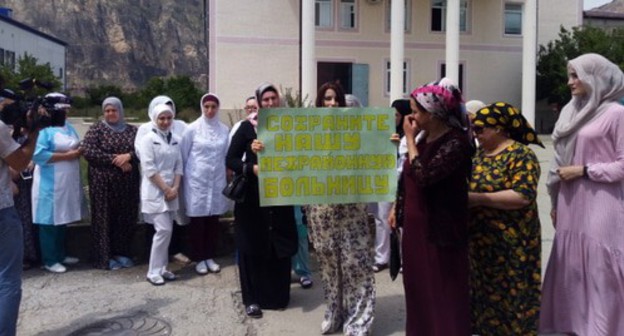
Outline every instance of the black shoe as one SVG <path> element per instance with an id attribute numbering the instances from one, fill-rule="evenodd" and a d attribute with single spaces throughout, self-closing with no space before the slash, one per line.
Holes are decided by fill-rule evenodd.
<path id="1" fill-rule="evenodd" d="M 261 318 L 263 314 L 261 309 L 260 308 L 257 304 L 250 304 L 252 305 L 248 305 L 245 309 L 247 316 L 254 318 Z"/>

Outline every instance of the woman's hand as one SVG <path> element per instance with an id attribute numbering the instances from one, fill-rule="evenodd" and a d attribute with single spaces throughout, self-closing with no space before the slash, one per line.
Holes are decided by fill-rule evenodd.
<path id="1" fill-rule="evenodd" d="M 253 171 L 254 175 L 258 176 L 259 168 L 257 164 L 254 164 L 253 167 Z"/>
<path id="2" fill-rule="evenodd" d="M 168 188 L 165 192 L 165 200 L 167 201 L 171 201 L 178 197 L 178 188 L 176 187 L 170 187 L 172 188 Z"/>
<path id="3" fill-rule="evenodd" d="M 254 139 L 251 145 L 251 147 L 252 151 L 256 154 L 264 150 L 264 145 L 261 140 L 255 139 Z"/>
<path id="4" fill-rule="evenodd" d="M 83 152 L 83 150 L 80 146 L 79 148 L 72 150 L 71 150 L 67 153 L 70 153 L 70 159 L 79 159 L 81 156 Z"/>
<path id="5" fill-rule="evenodd" d="M 126 173 L 131 172 L 132 170 L 132 164 L 128 162 L 129 163 L 126 163 L 120 167 L 123 172 Z"/>
<path id="6" fill-rule="evenodd" d="M 395 210 L 394 206 L 392 207 L 387 219 L 388 223 L 388 225 L 391 229 L 395 229 L 396 227 L 396 223 Z"/>
<path id="7" fill-rule="evenodd" d="M 395 145 L 399 145 L 400 141 L 401 141 L 400 137 L 398 133 L 393 133 L 390 138 L 390 141 L 394 143 Z"/>
<path id="8" fill-rule="evenodd" d="M 416 136 L 420 131 L 421 130 L 416 120 L 412 114 L 405 116 L 403 125 L 403 129 L 406 137 L 414 139 Z"/>
<path id="9" fill-rule="evenodd" d="M 580 165 L 576 165 L 578 166 L 571 166 L 561 167 L 557 169 L 557 173 L 562 181 L 570 181 L 583 177 L 584 170 L 584 166 Z"/>
<path id="10" fill-rule="evenodd" d="M 468 206 L 469 208 L 473 208 L 479 206 L 480 206 L 479 199 L 479 193 L 473 192 L 469 192 L 468 195 Z"/>
<path id="11" fill-rule="evenodd" d="M 556 209 L 552 209 L 550 213 L 552 224 L 555 229 L 556 229 L 556 223 L 557 213 Z"/>
<path id="12" fill-rule="evenodd" d="M 121 154 L 115 155 L 112 161 L 113 164 L 118 167 L 124 169 L 121 167 L 130 162 L 131 158 L 130 152 L 125 154 Z"/>

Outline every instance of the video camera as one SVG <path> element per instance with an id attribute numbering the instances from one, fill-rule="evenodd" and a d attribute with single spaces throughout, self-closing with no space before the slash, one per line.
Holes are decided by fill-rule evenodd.
<path id="1" fill-rule="evenodd" d="M 0 98 L 13 101 L 5 106 L 0 112 L 0 118 L 5 124 L 13 126 L 13 137 L 16 139 L 21 136 L 21 129 L 24 128 L 28 130 L 35 129 L 40 129 L 52 126 L 64 126 L 66 117 L 66 109 L 71 106 L 71 99 L 65 95 L 56 93 L 49 93 L 42 97 L 34 95 L 33 88 L 38 87 L 50 91 L 53 87 L 50 83 L 41 82 L 35 79 L 30 78 L 19 81 L 19 89 L 24 94 L 20 94 L 8 89 L 4 89 L 0 90 Z"/>

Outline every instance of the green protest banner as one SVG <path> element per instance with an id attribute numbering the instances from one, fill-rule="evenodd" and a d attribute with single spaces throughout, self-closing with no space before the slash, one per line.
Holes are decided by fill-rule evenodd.
<path id="1" fill-rule="evenodd" d="M 389 139 L 395 129 L 394 111 L 389 108 L 282 108 L 278 109 L 262 109 L 258 115 L 258 137 L 264 144 L 264 150 L 258 154 L 260 206 L 285 205 L 324 204 L 394 201 L 397 183 L 396 168 L 396 147 Z"/>

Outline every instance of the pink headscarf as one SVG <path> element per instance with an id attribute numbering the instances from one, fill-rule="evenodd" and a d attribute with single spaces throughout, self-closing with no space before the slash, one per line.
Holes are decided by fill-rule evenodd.
<path id="1" fill-rule="evenodd" d="M 414 99 L 428 112 L 447 123 L 451 127 L 467 130 L 468 124 L 468 120 L 463 103 L 461 92 L 453 82 L 453 81 L 447 78 L 442 78 L 441 80 L 426 84 L 416 89 L 411 93 L 411 97 Z"/>

